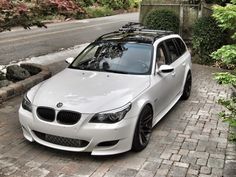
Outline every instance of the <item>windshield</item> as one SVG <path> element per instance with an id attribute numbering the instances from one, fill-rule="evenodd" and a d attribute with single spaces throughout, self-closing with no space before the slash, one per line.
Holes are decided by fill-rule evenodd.
<path id="1" fill-rule="evenodd" d="M 148 74 L 151 72 L 152 50 L 152 46 L 151 44 L 124 42 L 121 43 L 117 42 L 105 42 L 101 43 L 94 43 L 87 47 L 74 61 L 69 68 L 84 70 L 90 70 L 97 71 L 110 72 L 126 74 Z"/>

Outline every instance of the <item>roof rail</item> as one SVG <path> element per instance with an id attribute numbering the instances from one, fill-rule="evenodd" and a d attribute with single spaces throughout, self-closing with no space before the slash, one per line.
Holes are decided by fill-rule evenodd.
<path id="1" fill-rule="evenodd" d="M 110 35 L 119 33 L 119 31 L 115 31 L 113 32 L 107 33 L 97 38 L 95 41 L 101 40 L 105 37 L 109 36 Z"/>
<path id="2" fill-rule="evenodd" d="M 122 26 L 119 30 L 105 34 L 96 39 L 95 41 L 103 40 L 105 38 L 111 37 L 117 35 L 119 33 L 135 33 L 150 34 L 154 35 L 154 40 L 159 37 L 165 35 L 174 34 L 174 32 L 173 31 L 159 30 L 148 29 L 140 23 L 134 22 L 130 22 Z"/>

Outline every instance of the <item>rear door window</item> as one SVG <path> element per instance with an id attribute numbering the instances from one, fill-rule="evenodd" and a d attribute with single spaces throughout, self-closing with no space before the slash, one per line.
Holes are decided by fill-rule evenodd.
<path id="1" fill-rule="evenodd" d="M 171 39 L 169 39 L 165 41 L 166 47 L 169 55 L 169 59 L 171 62 L 172 64 L 180 55 L 180 54 L 173 40 Z"/>
<path id="2" fill-rule="evenodd" d="M 183 41 L 179 38 L 176 38 L 174 39 L 176 43 L 180 53 L 182 56 L 186 51 L 186 47 Z"/>

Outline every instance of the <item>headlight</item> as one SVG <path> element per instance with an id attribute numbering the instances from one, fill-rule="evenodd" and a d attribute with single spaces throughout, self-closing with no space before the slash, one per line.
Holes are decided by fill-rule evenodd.
<path id="1" fill-rule="evenodd" d="M 94 115 L 90 121 L 90 122 L 95 123 L 115 123 L 120 121 L 124 118 L 127 113 L 131 108 L 131 103 L 128 103 L 128 104 L 123 107 L 122 107 L 118 109 L 113 110 L 105 112 L 98 113 Z"/>
<path id="2" fill-rule="evenodd" d="M 23 109 L 28 110 L 26 111 L 32 112 L 32 105 L 30 101 L 27 97 L 27 94 L 25 94 L 23 99 L 22 104 Z"/>

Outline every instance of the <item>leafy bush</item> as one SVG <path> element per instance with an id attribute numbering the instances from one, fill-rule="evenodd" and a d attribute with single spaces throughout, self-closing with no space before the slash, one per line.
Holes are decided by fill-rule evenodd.
<path id="1" fill-rule="evenodd" d="M 144 25 L 151 29 L 166 30 L 174 31 L 176 33 L 180 32 L 179 31 L 179 20 L 178 16 L 174 14 L 174 12 L 167 10 L 152 10 L 147 16 L 144 21 Z"/>
<path id="2" fill-rule="evenodd" d="M 112 15 L 113 13 L 111 9 L 105 6 L 101 7 L 97 6 L 99 7 L 92 6 L 90 7 L 85 8 L 86 11 L 88 16 L 91 18 L 94 18 L 99 17 Z"/>
<path id="3" fill-rule="evenodd" d="M 100 0 L 96 2 L 98 3 L 98 4 L 102 6 L 106 6 L 114 10 L 123 9 L 129 9 L 131 7 L 137 6 L 137 5 L 139 2 L 139 0 Z"/>
<path id="4" fill-rule="evenodd" d="M 76 3 L 79 4 L 83 7 L 87 7 L 92 6 L 95 2 L 95 0 L 75 0 Z"/>
<path id="5" fill-rule="evenodd" d="M 138 8 L 140 4 L 141 0 L 129 0 L 129 5 L 128 3 L 129 7 L 127 8 Z"/>
<path id="6" fill-rule="evenodd" d="M 220 72 L 215 74 L 215 78 L 218 82 L 219 84 L 228 85 L 233 84 L 231 85 L 236 85 L 236 75 L 233 74 L 228 72 Z"/>
<path id="7" fill-rule="evenodd" d="M 236 28 L 235 24 L 236 20 L 236 0 L 232 1 L 232 4 L 228 4 L 228 5 L 224 7 L 220 6 L 214 6 L 214 11 L 213 16 L 217 21 L 222 29 L 230 30 L 233 34 L 231 37 L 233 41 L 233 44 L 229 45 L 225 45 L 219 49 L 217 51 L 213 52 L 211 56 L 216 60 L 221 62 L 227 65 L 229 67 L 227 68 L 235 69 L 236 67 L 236 43 L 235 45 L 236 37 Z"/>
<path id="8" fill-rule="evenodd" d="M 228 109 L 228 112 L 224 111 L 220 112 L 219 115 L 223 120 L 223 121 L 228 122 L 230 126 L 236 128 L 236 97 L 233 97 L 229 99 L 221 99 L 217 102 L 222 105 Z M 230 139 L 232 141 L 236 141 L 236 133 L 234 132 L 230 132 L 229 140 Z"/>
<path id="9" fill-rule="evenodd" d="M 73 0 L 42 0 L 39 4 L 43 14 L 47 15 L 58 14 L 59 14 L 67 16 L 76 15 L 78 13 L 84 13 L 84 11 L 82 7 Z"/>
<path id="10" fill-rule="evenodd" d="M 220 47 L 224 44 L 225 40 L 224 40 L 226 36 L 221 28 L 218 26 L 216 21 L 211 17 L 204 17 L 199 19 L 198 19 L 194 26 L 193 27 L 193 48 L 199 56 L 200 56 L 201 60 L 200 62 L 204 64 L 212 64 L 214 61 L 210 56 L 211 53 Z"/>
<path id="11" fill-rule="evenodd" d="M 231 44 L 233 45 L 225 45 L 223 46 L 219 49 L 211 54 L 211 55 L 215 60 L 220 62 L 221 63 L 225 64 L 228 69 L 234 69 L 236 65 L 236 44 Z"/>
<path id="12" fill-rule="evenodd" d="M 93 17 L 97 17 L 111 15 L 113 10 L 123 9 L 127 9 L 135 7 L 138 7 L 140 0 L 89 0 L 33 0 L 0 0 L 0 32 L 8 30 L 15 26 L 22 26 L 27 29 L 31 26 L 35 25 L 39 27 L 47 27 L 40 21 L 45 20 L 59 19 L 74 18 L 81 19 L 88 16 Z M 84 7 L 85 7 L 89 14 L 87 16 Z M 91 6 L 96 6 L 96 8 L 92 8 Z"/>
<path id="13" fill-rule="evenodd" d="M 0 32 L 5 30 L 9 30 L 12 28 L 10 27 L 18 26 L 22 26 L 27 29 L 28 28 L 31 26 L 35 25 L 39 27 L 45 26 L 39 21 L 37 17 L 38 15 L 37 7 L 27 7 L 27 5 L 23 3 L 17 1 L 1 0 L 0 3 Z"/>
<path id="14" fill-rule="evenodd" d="M 219 6 L 214 6 L 213 11 L 213 16 L 217 21 L 218 22 L 220 27 L 225 30 L 225 29 L 230 30 L 233 34 L 231 38 L 234 40 L 233 44 L 224 46 L 211 54 L 213 55 L 211 55 L 215 60 L 220 61 L 230 67 L 235 72 L 216 73 L 215 78 L 220 84 L 224 84 L 231 85 L 233 89 L 233 93 L 230 99 L 221 99 L 219 100 L 219 104 L 223 105 L 228 111 L 227 112 L 223 111 L 219 114 L 221 118 L 223 118 L 224 121 L 228 122 L 230 126 L 234 128 L 233 130 L 236 130 L 236 76 L 236 47 L 235 43 L 236 39 L 236 28 L 235 24 L 236 20 L 236 0 L 231 0 L 231 4 L 227 4 L 225 7 Z M 234 141 L 236 142 L 236 132 L 232 131 L 230 136 L 229 138 Z"/>

